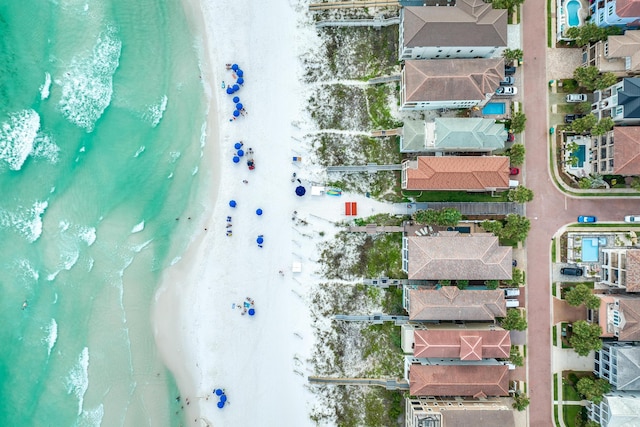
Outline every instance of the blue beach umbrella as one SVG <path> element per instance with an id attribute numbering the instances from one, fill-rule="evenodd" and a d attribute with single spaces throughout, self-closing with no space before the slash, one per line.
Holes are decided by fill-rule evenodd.
<path id="1" fill-rule="evenodd" d="M 244 83 L 244 79 L 241 77 L 240 76 L 237 80 L 237 84 L 242 85 Z"/>
<path id="2" fill-rule="evenodd" d="M 233 162 L 235 163 L 239 163 L 240 159 L 239 156 L 234 156 L 233 158 Z"/>
<path id="3" fill-rule="evenodd" d="M 259 208 L 256 210 L 256 214 L 259 216 L 261 216 L 263 214 L 263 210 Z"/>
<path id="4" fill-rule="evenodd" d="M 298 186 L 295 191 L 297 195 L 301 197 L 306 193 L 306 189 L 302 186 Z"/>
<path id="5" fill-rule="evenodd" d="M 264 241 L 263 237 L 258 237 L 257 239 L 257 243 L 260 244 L 262 244 Z"/>
<path id="6" fill-rule="evenodd" d="M 220 402 L 225 403 L 227 400 L 227 396 L 223 394 L 223 395 L 220 396 Z"/>
<path id="7" fill-rule="evenodd" d="M 243 70 L 239 69 L 236 70 L 236 75 L 239 77 L 243 77 Z"/>
<path id="8" fill-rule="evenodd" d="M 234 200 L 230 200 L 229 205 L 230 207 L 235 208 L 237 205 L 236 201 Z"/>
<path id="9" fill-rule="evenodd" d="M 232 88 L 233 88 L 234 91 L 238 91 L 240 88 L 238 84 L 234 84 Z"/>
<path id="10" fill-rule="evenodd" d="M 248 310 L 248 314 L 251 316 L 255 315 L 255 309 L 252 308 Z"/>
<path id="11" fill-rule="evenodd" d="M 234 92 L 233 88 L 231 87 L 227 87 L 226 92 L 228 94 L 233 94 Z"/>
<path id="12" fill-rule="evenodd" d="M 237 142 L 234 144 L 234 148 L 237 150 L 241 148 L 243 144 L 239 142 Z"/>
<path id="13" fill-rule="evenodd" d="M 233 112 L 233 116 L 235 117 L 239 117 L 240 116 L 240 112 L 238 110 L 234 110 Z"/>
<path id="14" fill-rule="evenodd" d="M 224 394 L 222 390 L 220 389 L 215 389 L 214 392 L 217 396 L 222 396 L 220 395 Z"/>
<path id="15" fill-rule="evenodd" d="M 231 67 L 231 68 L 233 71 L 237 71 L 239 68 L 240 67 L 236 64 L 233 64 Z"/>
<path id="16" fill-rule="evenodd" d="M 224 407 L 225 404 L 226 403 L 221 401 L 217 403 L 217 407 L 221 409 Z"/>
<path id="17" fill-rule="evenodd" d="M 234 96 L 236 97 L 233 97 L 232 101 L 235 103 L 237 103 L 241 100 L 240 99 L 238 96 Z"/>
<path id="18" fill-rule="evenodd" d="M 240 148 L 237 152 L 237 154 L 240 158 L 241 157 L 244 155 L 244 151 L 241 149 Z"/>
<path id="19" fill-rule="evenodd" d="M 237 103 L 236 105 L 236 109 L 238 110 L 242 110 L 243 108 L 243 104 L 241 103 Z"/>

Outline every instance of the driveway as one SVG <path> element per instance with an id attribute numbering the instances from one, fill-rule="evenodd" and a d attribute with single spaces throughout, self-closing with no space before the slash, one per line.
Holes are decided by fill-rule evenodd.
<path id="1" fill-rule="evenodd" d="M 550 176 L 548 155 L 549 133 L 548 72 L 553 78 L 565 76 L 552 74 L 568 73 L 561 59 L 550 51 L 549 70 L 547 66 L 546 8 L 538 2 L 528 1 L 522 5 L 523 45 L 525 63 L 523 67 L 523 94 L 527 96 L 524 105 L 527 121 L 524 139 L 527 150 L 526 161 L 526 186 L 534 191 L 535 197 L 526 207 L 527 215 L 531 220 L 531 229 L 526 244 L 528 272 L 527 296 L 528 312 L 532 316 L 529 320 L 528 337 L 528 388 L 530 399 L 529 426 L 553 426 L 553 404 L 551 326 L 552 319 L 550 286 L 551 278 L 550 245 L 552 236 L 564 225 L 575 222 L 577 216 L 587 212 L 597 215 L 601 221 L 620 220 L 620 212 L 631 212 L 640 202 L 636 199 L 612 199 L 576 198 L 564 195 L 555 186 Z M 574 58 L 577 53 L 567 52 L 563 48 L 562 53 Z"/>

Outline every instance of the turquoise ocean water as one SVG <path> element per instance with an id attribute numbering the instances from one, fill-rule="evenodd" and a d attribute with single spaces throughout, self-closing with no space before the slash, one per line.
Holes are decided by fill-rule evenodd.
<path id="1" fill-rule="evenodd" d="M 206 109 L 194 39 L 178 0 L 0 0 L 0 303 L 0 426 L 110 426 L 179 425 L 182 415 L 172 380 L 159 359 L 153 338 L 150 310 L 161 272 L 184 247 L 194 230 L 186 216 L 200 216 L 195 199 L 204 186 L 200 181 L 201 137 Z"/>

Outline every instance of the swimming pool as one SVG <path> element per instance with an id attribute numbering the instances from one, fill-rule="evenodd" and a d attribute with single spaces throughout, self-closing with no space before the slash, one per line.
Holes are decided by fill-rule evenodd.
<path id="1" fill-rule="evenodd" d="M 566 13 L 568 20 L 568 25 L 571 27 L 579 26 L 580 22 L 578 12 L 582 7 L 582 6 L 579 0 L 569 0 L 565 5 L 566 9 Z"/>
<path id="2" fill-rule="evenodd" d="M 485 115 L 500 115 L 504 114 L 506 109 L 505 104 L 504 102 L 497 102 L 493 103 L 488 103 L 482 110 L 482 114 Z"/>
<path id="3" fill-rule="evenodd" d="M 574 152 L 574 156 L 578 158 L 577 168 L 578 167 L 583 167 L 585 161 L 585 157 L 586 149 L 585 145 L 578 145 L 578 149 Z"/>
<path id="4" fill-rule="evenodd" d="M 583 262 L 597 262 L 599 258 L 599 253 L 598 249 L 600 244 L 606 244 L 606 238 L 601 238 L 594 237 L 592 238 L 582 238 L 582 256 L 581 258 Z"/>

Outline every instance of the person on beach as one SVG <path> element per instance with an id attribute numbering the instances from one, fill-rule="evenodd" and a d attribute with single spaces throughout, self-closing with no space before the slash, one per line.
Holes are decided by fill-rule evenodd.
<path id="1" fill-rule="evenodd" d="M 231 64 L 226 64 L 225 66 L 227 70 L 230 70 L 232 66 Z"/>
<path id="2" fill-rule="evenodd" d="M 242 181 L 244 184 L 248 184 L 248 179 L 247 181 L 246 179 Z"/>

